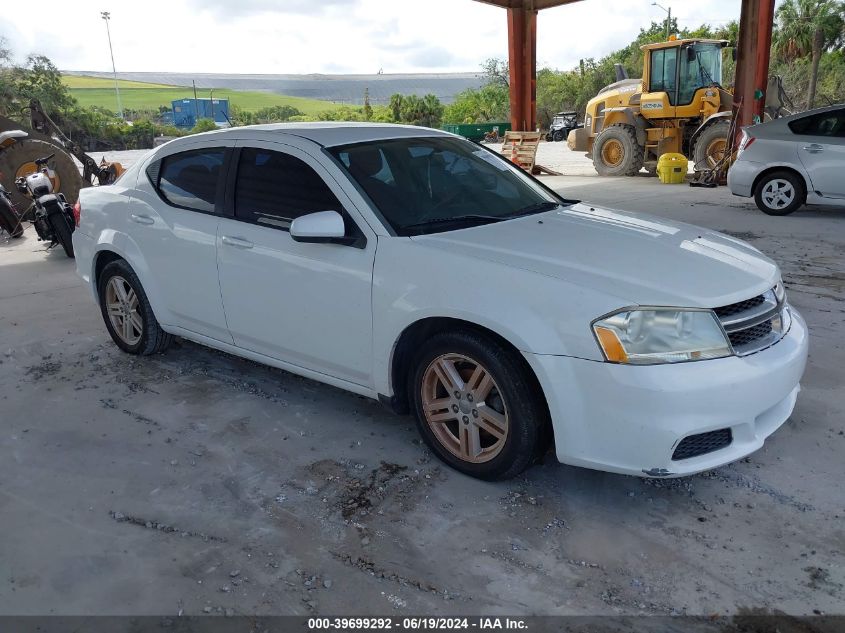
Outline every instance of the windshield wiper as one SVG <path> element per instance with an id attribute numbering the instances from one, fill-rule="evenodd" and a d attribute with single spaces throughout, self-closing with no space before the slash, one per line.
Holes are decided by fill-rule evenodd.
<path id="1" fill-rule="evenodd" d="M 476 214 L 468 214 L 455 216 L 434 218 L 401 227 L 403 231 L 410 229 L 423 228 L 431 225 L 435 225 L 443 223 L 455 223 L 459 224 L 468 223 L 489 223 L 502 221 L 510 218 L 507 217 L 495 216 Z"/>
<path id="2" fill-rule="evenodd" d="M 559 202 L 545 201 L 541 202 L 526 206 L 512 214 L 505 217 L 509 218 L 513 218 L 551 210 L 563 205 Z"/>

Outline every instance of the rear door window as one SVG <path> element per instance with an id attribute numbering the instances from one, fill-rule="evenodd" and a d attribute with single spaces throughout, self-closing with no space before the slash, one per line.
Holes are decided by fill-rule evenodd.
<path id="1" fill-rule="evenodd" d="M 158 178 L 155 184 L 158 192 L 163 199 L 173 206 L 209 213 L 215 212 L 218 191 L 221 181 L 220 174 L 225 156 L 225 148 L 204 148 L 197 150 L 193 150 L 167 156 L 162 160 L 158 170 Z"/>
<path id="2" fill-rule="evenodd" d="M 823 136 L 839 138 L 845 138 L 845 109 L 818 113 L 791 121 L 788 125 L 792 132 L 799 135 L 819 136 Z"/>
<path id="3" fill-rule="evenodd" d="M 331 210 L 342 212 L 342 206 L 336 197 L 316 171 L 303 161 L 287 153 L 260 148 L 245 147 L 240 153 L 235 194 L 235 218 L 277 228 L 288 228 L 293 219 L 312 212 Z"/>

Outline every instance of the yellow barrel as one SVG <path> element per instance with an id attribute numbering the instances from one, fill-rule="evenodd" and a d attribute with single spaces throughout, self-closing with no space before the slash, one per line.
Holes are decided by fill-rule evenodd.
<path id="1" fill-rule="evenodd" d="M 684 182 L 688 167 L 688 160 L 683 154 L 675 153 L 664 153 L 659 158 L 657 165 L 657 172 L 660 182 L 666 184 L 680 184 Z"/>

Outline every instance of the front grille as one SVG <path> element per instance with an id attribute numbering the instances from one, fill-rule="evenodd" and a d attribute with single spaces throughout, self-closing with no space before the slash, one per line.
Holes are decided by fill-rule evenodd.
<path id="1" fill-rule="evenodd" d="M 741 348 L 755 342 L 768 336 L 772 333 L 772 322 L 769 320 L 754 326 L 736 331 L 728 334 L 729 340 L 734 348 Z"/>
<path id="2" fill-rule="evenodd" d="M 714 309 L 717 316 L 721 319 L 727 318 L 759 306 L 763 304 L 765 300 L 763 294 L 750 299 Z"/>
<path id="3" fill-rule="evenodd" d="M 732 432 L 730 428 L 726 428 L 705 433 L 697 434 L 685 437 L 677 446 L 672 456 L 673 461 L 686 459 L 710 453 L 726 447 L 730 445 L 732 441 Z"/>
<path id="4" fill-rule="evenodd" d="M 766 348 L 779 341 L 789 328 L 790 316 L 784 301 L 780 302 L 774 288 L 762 294 L 742 301 L 713 309 L 724 329 L 736 354 L 741 356 L 751 354 Z"/>

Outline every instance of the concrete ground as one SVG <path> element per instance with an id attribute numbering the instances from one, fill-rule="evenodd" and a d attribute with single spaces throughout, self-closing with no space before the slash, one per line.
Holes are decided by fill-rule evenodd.
<path id="1" fill-rule="evenodd" d="M 484 484 L 443 467 L 421 444 L 410 418 L 390 415 L 378 403 L 183 341 L 161 356 L 137 358 L 120 353 L 109 339 L 96 306 L 61 250 L 46 251 L 29 228 L 23 238 L 0 245 L 0 614 L 373 614 L 377 613 L 548 614 L 729 614 L 758 609 L 794 613 L 845 613 L 845 497 L 841 494 L 845 440 L 845 362 L 845 210 L 808 209 L 784 218 L 770 218 L 726 191 L 662 185 L 652 178 L 598 179 L 582 159 L 582 175 L 545 179 L 567 196 L 693 222 L 744 238 L 781 263 L 791 302 L 805 315 L 812 334 L 809 364 L 794 416 L 754 456 L 696 477 L 660 481 L 613 475 L 546 462 L 512 481 Z"/>

